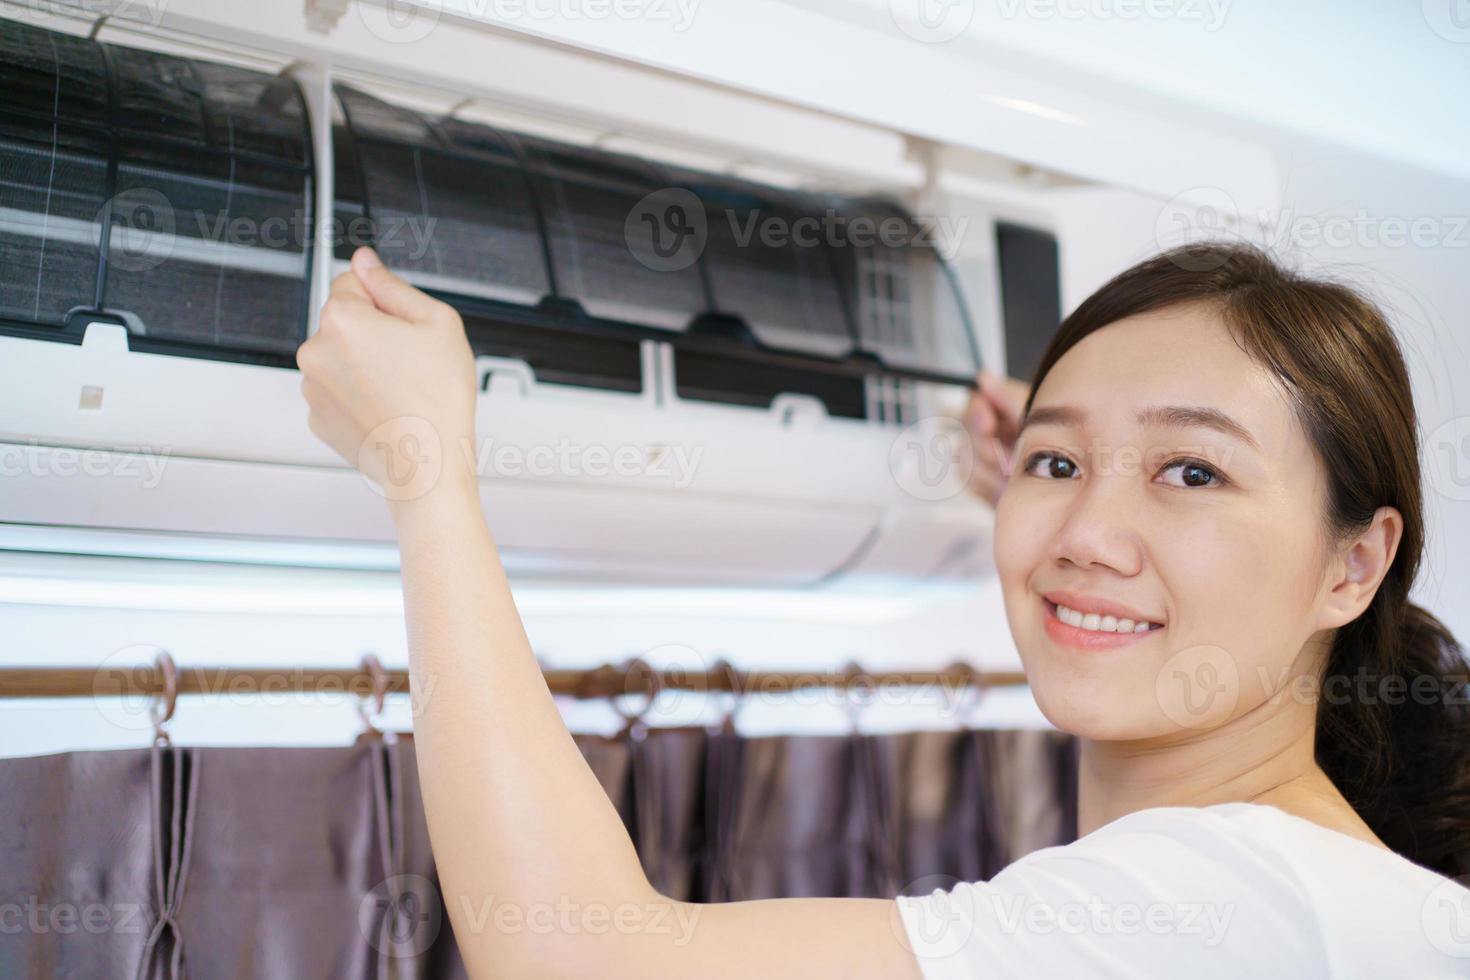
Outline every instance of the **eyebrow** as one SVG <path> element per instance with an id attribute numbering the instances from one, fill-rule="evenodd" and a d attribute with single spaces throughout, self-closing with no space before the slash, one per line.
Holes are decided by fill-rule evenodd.
<path id="1" fill-rule="evenodd" d="M 1176 428 L 1193 427 L 1207 428 L 1239 440 L 1259 452 L 1260 445 L 1245 427 L 1222 411 L 1207 406 L 1152 406 L 1138 411 L 1134 417 L 1140 426 L 1151 425 Z M 1085 422 L 1086 412 L 1072 406 L 1040 406 L 1032 409 L 1022 421 L 1018 434 L 1030 426 L 1051 424 L 1065 427 L 1080 428 Z"/>

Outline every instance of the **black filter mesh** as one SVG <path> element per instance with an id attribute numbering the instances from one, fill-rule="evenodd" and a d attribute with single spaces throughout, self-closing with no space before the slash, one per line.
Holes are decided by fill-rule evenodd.
<path id="1" fill-rule="evenodd" d="M 861 347 L 876 354 L 890 367 L 967 378 L 977 373 L 979 366 L 963 301 L 943 260 L 933 246 L 934 238 L 909 214 L 883 201 L 852 202 L 845 210 L 850 246 L 838 250 L 851 289 Z"/>
<path id="2" fill-rule="evenodd" d="M 831 254 L 833 238 L 824 212 L 801 206 L 808 202 L 794 196 L 788 198 L 754 184 L 680 171 L 675 178 L 699 196 L 706 206 L 708 225 L 706 262 L 717 311 L 740 318 L 763 344 L 773 348 L 828 357 L 844 357 L 854 349 L 853 334 Z"/>
<path id="3" fill-rule="evenodd" d="M 667 181 L 656 169 L 634 158 L 522 136 L 521 142 L 545 219 L 558 295 L 578 301 L 591 315 L 673 331 L 684 331 L 694 319 L 708 311 L 708 302 L 700 272 L 695 239 L 673 241 L 667 265 L 656 254 L 643 248 L 649 235 L 662 231 L 650 225 L 666 216 L 661 196 L 670 189 Z"/>
<path id="4" fill-rule="evenodd" d="M 252 174 L 253 180 L 238 182 L 239 164 L 228 164 L 212 176 L 128 165 L 120 167 L 104 306 L 136 321 L 132 325 L 149 338 L 290 355 L 300 341 L 304 262 L 300 205 L 307 183 L 299 174 L 283 171 Z"/>
<path id="5" fill-rule="evenodd" d="M 100 47 L 84 39 L 45 30 L 14 21 L 5 21 L 0 34 L 0 90 L 3 94 L 0 110 L 63 119 L 78 125 L 104 126 L 107 122 L 108 108 L 106 73 Z"/>
<path id="6" fill-rule="evenodd" d="M 7 21 L 0 39 L 0 293 L 0 330 L 61 326 L 73 311 L 112 314 L 151 340 L 185 342 L 193 353 L 213 347 L 224 355 L 267 352 L 287 360 L 304 336 L 310 233 L 310 144 L 301 96 L 293 82 L 273 75 L 111 45 Z"/>
<path id="7" fill-rule="evenodd" d="M 425 286 L 533 305 L 550 291 L 541 240 L 523 178 L 509 160 L 466 160 L 432 148 L 358 139 L 370 214 L 376 231 L 376 245 L 385 262 Z"/>
<path id="8" fill-rule="evenodd" d="M 95 156 L 59 147 L 25 143 L 0 137 L 0 316 L 48 326 L 62 326 L 69 311 L 94 305 L 98 264 L 98 215 L 105 202 L 106 162 Z"/>

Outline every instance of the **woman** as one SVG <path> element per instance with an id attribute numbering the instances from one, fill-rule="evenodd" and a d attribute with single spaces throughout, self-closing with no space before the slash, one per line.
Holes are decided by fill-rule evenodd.
<path id="1" fill-rule="evenodd" d="M 650 887 L 622 823 L 565 729 L 523 631 L 479 503 L 470 455 L 476 390 L 473 357 L 455 312 L 396 278 L 366 249 L 336 282 L 317 333 L 298 353 L 312 429 L 384 490 L 398 530 L 414 686 L 433 695 L 414 708 L 419 764 L 443 896 L 467 964 L 474 976 L 908 978 L 1083 976 L 1470 976 L 1470 892 L 1451 877 L 1470 873 L 1470 719 L 1463 657 L 1442 625 L 1406 599 L 1424 544 L 1415 421 L 1405 364 L 1384 317 L 1347 287 L 1297 278 L 1246 246 L 1206 245 L 1150 259 L 1107 283 L 1063 323 L 1022 406 L 988 375 L 971 407 L 983 465 L 975 487 L 997 503 L 995 553 L 1008 619 L 1038 704 L 1052 723 L 1080 737 L 1080 841 L 1030 854 L 988 881 L 897 899 L 783 899 L 703 905 L 672 901 Z"/>

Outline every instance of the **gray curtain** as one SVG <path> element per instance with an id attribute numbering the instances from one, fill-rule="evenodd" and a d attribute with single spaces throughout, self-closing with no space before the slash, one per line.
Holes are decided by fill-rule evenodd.
<path id="1" fill-rule="evenodd" d="M 466 976 L 435 878 L 411 737 L 328 748 L 156 748 L 0 760 L 0 977 L 245 978 L 307 977 L 400 980 Z M 1031 849 L 1069 842 L 1075 835 L 1075 749 L 1070 737 L 1047 731 L 917 732 L 885 735 L 748 737 L 696 728 L 636 730 L 617 737 L 577 735 L 576 742 L 624 819 L 654 886 L 673 898 L 702 902 L 790 896 L 885 896 L 932 889 L 937 878 L 980 881 Z"/>

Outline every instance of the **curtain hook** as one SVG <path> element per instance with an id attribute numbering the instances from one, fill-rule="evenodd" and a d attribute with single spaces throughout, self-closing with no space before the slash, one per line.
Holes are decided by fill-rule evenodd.
<path id="1" fill-rule="evenodd" d="M 844 706 L 849 722 L 849 735 L 860 735 L 860 717 L 869 702 L 861 696 L 855 696 L 854 692 L 865 690 L 870 699 L 875 686 L 872 677 L 865 672 L 856 659 L 848 661 L 841 674 L 844 694 Z"/>
<path id="2" fill-rule="evenodd" d="M 641 657 L 635 657 L 624 664 L 624 690 L 622 695 L 612 695 L 608 699 L 613 708 L 624 720 L 625 724 L 619 734 L 619 738 L 632 737 L 636 740 L 640 740 L 646 735 L 647 725 L 644 716 L 652 707 L 658 695 L 663 690 L 663 680 L 661 672 L 653 668 Z M 635 693 L 644 693 L 647 699 L 641 708 L 633 712 L 625 711 L 618 702 L 618 697 Z M 636 670 L 649 679 L 647 685 L 640 684 L 640 690 L 636 692 L 629 689 L 631 679 Z"/>
<path id="3" fill-rule="evenodd" d="M 744 706 L 745 676 L 722 656 L 712 667 L 710 673 L 722 677 L 728 684 L 730 695 L 729 705 L 720 721 L 708 729 L 712 733 L 734 734 L 736 730 L 735 722 L 740 709 Z"/>
<path id="4" fill-rule="evenodd" d="M 362 737 L 373 738 L 384 738 L 386 734 L 380 726 L 389 687 L 389 679 L 379 659 L 371 652 L 364 655 L 360 663 L 360 672 L 368 676 L 372 686 L 370 696 L 372 703 L 371 715 L 366 706 L 368 698 L 360 696 L 356 699 L 355 707 L 363 726 Z"/>
<path id="5" fill-rule="evenodd" d="M 150 708 L 150 713 L 154 734 L 154 744 L 164 748 L 171 744 L 170 736 L 165 727 L 174 715 L 179 687 L 177 666 L 171 655 L 161 647 L 155 659 L 154 672 L 156 678 L 161 678 L 163 688 L 154 695 Z"/>
<path id="6" fill-rule="evenodd" d="M 956 712 L 956 725 L 960 728 L 974 728 L 973 715 L 984 703 L 990 690 L 990 684 L 985 674 L 968 661 L 957 661 L 944 670 L 945 674 L 955 673 L 959 674 L 959 684 L 965 690 L 973 693 L 973 700 Z"/>

